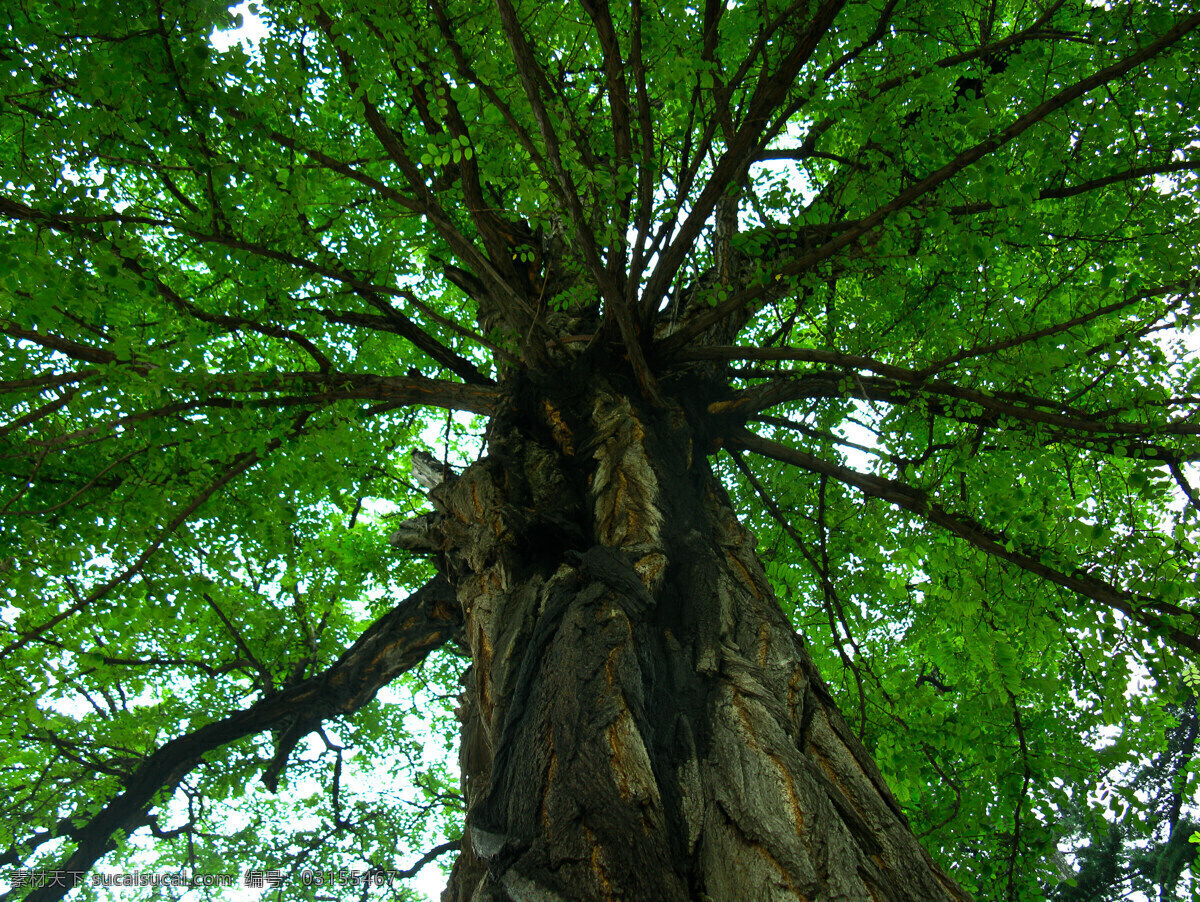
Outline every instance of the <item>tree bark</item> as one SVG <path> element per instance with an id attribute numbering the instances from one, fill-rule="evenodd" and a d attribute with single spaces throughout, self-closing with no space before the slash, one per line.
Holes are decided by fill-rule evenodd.
<path id="1" fill-rule="evenodd" d="M 438 510 L 433 529 L 462 608 L 472 664 L 463 680 L 461 765 L 468 810 L 462 850 L 443 900 L 653 899 L 658 900 L 962 900 L 968 898 L 923 851 L 873 761 L 847 725 L 773 594 L 754 552 L 755 539 L 739 523 L 707 462 L 701 405 L 682 400 L 668 410 L 646 410 L 617 382 L 592 375 L 513 387 L 489 432 L 489 454 L 430 494 Z M 696 395 L 695 385 L 674 391 L 677 398 Z"/>

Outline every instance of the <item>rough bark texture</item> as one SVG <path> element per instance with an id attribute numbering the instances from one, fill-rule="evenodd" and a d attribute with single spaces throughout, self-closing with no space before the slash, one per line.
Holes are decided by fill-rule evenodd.
<path id="1" fill-rule="evenodd" d="M 438 511 L 431 528 L 461 603 L 473 664 L 464 678 L 462 761 L 468 812 L 463 848 L 444 900 L 652 899 L 657 900 L 959 900 L 967 898 L 922 850 L 873 762 L 843 720 L 803 646 L 784 617 L 755 556 L 753 537 L 739 524 L 707 463 L 702 418 L 680 407 L 649 412 L 613 381 L 573 379 L 568 372 L 549 385 L 524 384 L 511 391 L 506 408 L 493 420 L 487 456 L 431 493 Z"/>

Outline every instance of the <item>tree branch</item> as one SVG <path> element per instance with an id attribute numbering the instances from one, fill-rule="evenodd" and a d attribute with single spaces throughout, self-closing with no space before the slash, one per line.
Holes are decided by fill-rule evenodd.
<path id="1" fill-rule="evenodd" d="M 779 277 L 798 275 L 872 231 L 894 213 L 910 205 L 971 165 L 1014 140 L 1034 125 L 1093 90 L 1118 78 L 1137 68 L 1200 26 L 1200 12 L 1183 18 L 1159 37 L 1141 49 L 1060 91 L 1048 100 L 1019 117 L 1003 130 L 959 153 L 950 161 L 916 182 L 849 228 L 817 249 L 791 261 L 775 271 Z M 659 343 L 663 352 L 676 353 L 711 326 L 737 312 L 768 292 L 770 284 L 751 286 L 696 317 Z"/>
<path id="2" fill-rule="evenodd" d="M 200 764 L 205 754 L 250 735 L 303 723 L 309 733 L 330 717 L 350 715 L 371 701 L 379 690 L 451 638 L 460 627 L 461 615 L 451 585 L 439 575 L 373 623 L 339 659 L 322 673 L 240 711 L 170 741 L 150 754 L 125 783 L 125 792 L 110 801 L 84 825 L 70 834 L 77 848 L 62 866 L 64 871 L 86 872 L 113 847 L 116 831 L 128 833 L 140 826 L 159 792 L 173 790 L 182 778 Z M 70 886 L 48 886 L 33 890 L 25 902 L 56 902 L 67 894 Z"/>
<path id="3" fill-rule="evenodd" d="M 810 454 L 745 431 L 726 440 L 728 444 L 819 474 L 831 476 L 871 497 L 886 501 L 948 531 L 981 551 L 1066 588 L 1103 606 L 1120 612 L 1133 621 L 1163 635 L 1179 647 L 1200 654 L 1200 639 L 1166 622 L 1147 609 L 1163 603 L 1151 596 L 1135 596 L 1103 581 L 1080 569 L 1068 570 L 1046 563 L 1039 552 L 1020 549 L 1015 542 L 1002 533 L 993 531 L 969 518 L 947 512 L 920 490 L 901 482 L 863 473 L 829 462 Z M 1185 614 L 1200 622 L 1196 615 L 1168 604 L 1172 613 Z"/>
<path id="4" fill-rule="evenodd" d="M 116 587 L 123 584 L 140 571 L 146 563 L 178 527 L 184 523 L 210 498 L 223 487 L 254 466 L 283 443 L 284 439 L 299 435 L 309 414 L 302 413 L 287 436 L 274 438 L 267 443 L 261 454 L 257 451 L 242 452 L 234 456 L 221 474 L 197 493 L 188 503 L 177 507 L 173 515 L 133 563 L 86 595 L 78 597 L 75 603 L 62 610 L 48 621 L 28 631 L 0 651 L 1 658 L 29 644 L 60 623 L 104 597 Z"/>
<path id="5" fill-rule="evenodd" d="M 324 371 L 333 367 L 326 356 L 308 339 L 292 330 L 243 318 L 210 313 L 183 298 L 152 270 L 138 259 L 127 254 L 100 230 L 79 227 L 84 225 L 105 223 L 145 225 L 177 230 L 200 242 L 211 243 L 261 256 L 346 285 L 371 304 L 393 318 L 396 333 L 401 335 L 442 365 L 467 381 L 481 384 L 490 381 L 479 373 L 472 364 L 439 342 L 382 299 L 386 295 L 405 297 L 412 293 L 404 289 L 375 285 L 338 266 L 332 267 L 294 254 L 263 246 L 222 233 L 206 234 L 169 221 L 115 214 L 99 216 L 48 213 L 0 196 L 0 214 L 45 226 L 60 232 L 79 235 L 108 249 L 124 268 L 153 284 L 160 295 L 175 309 L 198 320 L 234 331 L 248 329 L 270 337 L 283 338 L 296 344 L 308 353 Z M 80 357 L 91 362 L 101 362 L 87 357 Z"/>
<path id="6" fill-rule="evenodd" d="M 753 94 L 748 111 L 736 133 L 714 168 L 713 172 L 675 236 L 663 251 L 643 293 L 643 316 L 648 319 L 659 304 L 705 224 L 713 213 L 720 197 L 741 180 L 750 163 L 774 136 L 769 130 L 771 112 L 786 95 L 799 71 L 815 51 L 819 42 L 845 4 L 845 0 L 826 0 L 814 14 L 782 62 L 773 71 L 765 66 Z M 700 333 L 722 317 L 716 316 L 689 334 L 688 339 Z M 676 350 L 684 345 L 685 339 L 678 342 L 667 339 L 663 343 L 666 350 Z"/>
<path id="7" fill-rule="evenodd" d="M 786 374 L 774 380 L 752 386 L 707 407 L 710 414 L 744 420 L 774 405 L 804 398 L 854 397 L 893 404 L 909 404 L 918 396 L 965 401 L 987 412 L 983 417 L 960 413 L 935 402 L 929 408 L 939 416 L 960 421 L 996 425 L 1001 417 L 1009 417 L 1030 426 L 1039 425 L 1053 428 L 1052 440 L 1076 445 L 1114 449 L 1121 444 L 1127 454 L 1165 465 L 1194 457 L 1158 443 L 1144 441 L 1159 436 L 1200 436 L 1200 424 L 1186 417 L 1162 423 L 1146 424 L 1114 421 L 1055 400 L 1014 392 L 988 392 L 960 386 L 948 381 L 922 378 L 920 371 L 909 370 L 854 355 L 811 349 L 767 348 L 746 350 L 749 355 L 761 355 L 761 359 L 803 360 L 831 363 L 846 367 L 847 373 L 825 372 Z M 720 348 L 690 350 L 695 359 L 720 359 L 730 349 Z M 890 378 L 860 376 L 856 369 L 887 373 Z"/>

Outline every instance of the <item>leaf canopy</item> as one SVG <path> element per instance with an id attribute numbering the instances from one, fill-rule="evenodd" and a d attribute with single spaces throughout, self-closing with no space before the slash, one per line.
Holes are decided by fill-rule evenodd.
<path id="1" fill-rule="evenodd" d="M 4 592 L 0 856 L 10 867 L 60 867 L 159 748 L 309 685 L 433 570 L 387 547 L 390 520 L 426 509 L 407 452 L 422 447 L 459 466 L 476 455 L 505 385 L 605 345 L 656 404 L 700 372 L 723 383 L 708 403 L 716 467 L 751 529 L 780 598 L 928 847 L 979 898 L 1036 898 L 1075 873 L 1059 850 L 1118 828 L 1146 848 L 1164 846 L 1193 808 L 1192 746 L 1167 738 L 1195 707 L 1184 674 L 1196 666 L 1200 365 L 1196 358 L 1200 17 L 1189 4 L 1048 2 L 667 3 L 283 2 L 236 8 L 199 0 L 17 1 L 0 38 L 0 563 Z M 451 743 L 450 696 L 462 664 L 443 652 L 299 746 L 274 797 L 256 784 L 298 714 L 289 708 L 202 752 L 103 838 L 104 866 L 221 872 L 239 866 L 400 869 L 460 828 L 454 774 L 430 749 Z M 1151 810 L 1128 774 L 1171 757 L 1170 803 Z M 1105 885 L 1129 887 L 1150 872 L 1124 863 Z M 1174 893 L 1184 870 L 1164 865 L 1154 884 Z"/>

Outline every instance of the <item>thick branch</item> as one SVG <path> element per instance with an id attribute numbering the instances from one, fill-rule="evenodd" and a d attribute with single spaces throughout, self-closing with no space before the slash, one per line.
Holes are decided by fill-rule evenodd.
<path id="1" fill-rule="evenodd" d="M 1155 598 L 1137 596 L 1104 582 L 1081 569 L 1070 570 L 1046 563 L 1037 552 L 1023 549 L 1002 533 L 995 532 L 967 517 L 948 513 L 920 490 L 898 481 L 856 471 L 749 432 L 744 432 L 727 440 L 729 444 L 815 473 L 833 477 L 871 497 L 886 501 L 944 529 L 982 551 L 1121 613 L 1138 623 L 1160 633 L 1177 646 L 1200 654 L 1200 639 L 1164 621 L 1148 611 L 1149 607 L 1163 605 Z"/>
<path id="2" fill-rule="evenodd" d="M 581 0 L 581 4 L 593 23 L 602 53 L 617 168 L 633 166 L 632 154 L 633 150 L 632 129 L 629 116 L 631 105 L 629 92 L 625 77 L 627 62 L 623 60 L 618 39 L 607 0 Z M 620 276 L 625 267 L 626 256 L 626 236 L 632 192 L 626 191 L 616 198 L 615 213 L 612 224 L 612 237 L 608 252 L 608 272 L 615 279 Z"/>
<path id="3" fill-rule="evenodd" d="M 71 834 L 77 849 L 61 867 L 64 871 L 87 872 L 113 845 L 116 831 L 130 832 L 141 825 L 159 792 L 173 790 L 180 780 L 200 764 L 205 754 L 249 735 L 288 727 L 297 721 L 307 725 L 309 732 L 331 717 L 350 715 L 371 701 L 380 689 L 450 639 L 459 628 L 461 614 L 449 582 L 439 575 L 372 624 L 347 652 L 322 673 L 236 713 L 166 743 L 148 757 L 126 783 L 125 791 L 105 805 L 88 823 Z M 27 902 L 55 902 L 65 896 L 70 886 L 45 886 L 26 896 Z"/>
<path id="4" fill-rule="evenodd" d="M 497 9 L 520 76 L 521 83 L 532 110 L 554 171 L 558 194 L 564 204 L 585 263 L 595 279 L 604 299 L 606 315 L 613 318 L 624 342 L 631 366 L 645 395 L 660 407 L 665 405 L 643 352 L 641 336 L 633 317 L 632 299 L 625 295 L 624 287 L 601 260 L 592 228 L 586 216 L 574 181 L 563 161 L 560 141 L 544 101 L 542 88 L 545 78 L 510 0 L 496 0 Z"/>
<path id="5" fill-rule="evenodd" d="M 393 402 L 393 406 L 422 405 L 487 415 L 492 412 L 499 394 L 498 388 L 485 385 L 470 385 L 426 378 L 421 376 L 395 377 L 348 373 L 317 373 L 308 371 L 276 374 L 264 373 L 226 374 L 204 377 L 200 383 L 204 388 L 235 392 L 269 392 L 306 389 L 319 393 L 308 396 L 307 400 L 314 402 L 347 399 L 363 399 Z"/>
<path id="6" fill-rule="evenodd" d="M 439 342 L 383 300 L 386 295 L 410 298 L 411 292 L 370 283 L 339 266 L 328 266 L 291 253 L 245 241 L 224 233 L 206 234 L 171 221 L 113 214 L 100 216 L 48 213 L 0 196 L 0 214 L 85 238 L 108 249 L 126 269 L 153 284 L 160 295 L 175 309 L 198 320 L 234 331 L 246 329 L 268 336 L 289 340 L 304 349 L 322 369 L 331 369 L 331 363 L 311 341 L 293 330 L 244 318 L 210 313 L 183 298 L 142 261 L 127 254 L 99 229 L 81 228 L 86 225 L 110 222 L 116 224 L 145 225 L 179 231 L 198 241 L 243 251 L 293 266 L 306 272 L 344 284 L 393 319 L 394 330 L 442 365 L 469 382 L 484 383 L 488 381 L 470 362 Z"/>
<path id="7" fill-rule="evenodd" d="M 1195 13 L 1182 19 L 1173 27 L 1138 51 L 1064 89 L 1043 103 L 1019 117 L 1003 130 L 961 152 L 941 167 L 919 180 L 849 228 L 820 247 L 793 260 L 778 269 L 776 274 L 782 277 L 803 273 L 875 229 L 894 213 L 912 204 L 976 162 L 1011 142 L 1033 126 L 1098 87 L 1108 84 L 1140 66 L 1200 26 L 1200 13 Z M 771 290 L 769 280 L 767 284 L 752 286 L 703 313 L 660 342 L 663 351 L 676 352 L 713 325 L 738 312 Z"/>
<path id="8" fill-rule="evenodd" d="M 807 360 L 830 363 L 847 368 L 845 373 L 829 372 L 799 373 L 756 385 L 708 406 L 710 414 L 745 419 L 775 405 L 804 398 L 854 397 L 893 404 L 911 404 L 918 395 L 925 398 L 934 414 L 959 421 L 995 425 L 1005 416 L 1030 426 L 1050 427 L 1053 440 L 1084 446 L 1116 449 L 1120 445 L 1125 456 L 1134 456 L 1165 464 L 1193 457 L 1150 440 L 1164 436 L 1200 436 L 1200 425 L 1186 418 L 1150 424 L 1115 421 L 1054 400 L 1015 392 L 985 392 L 941 380 L 922 378 L 921 373 L 860 357 L 820 349 L 748 349 L 753 353 L 761 353 L 764 358 Z M 986 412 L 981 416 L 958 412 L 937 401 L 941 398 L 964 401 Z M 888 373 L 888 378 L 858 375 L 857 368 Z M 703 360 L 708 349 L 695 349 L 694 356 Z M 727 349 L 714 348 L 716 360 Z"/>
<path id="9" fill-rule="evenodd" d="M 750 163 L 773 137 L 770 114 L 783 100 L 800 70 L 812 55 L 844 5 L 844 0 L 827 0 L 815 13 L 781 63 L 771 71 L 765 67 L 753 94 L 748 111 L 733 139 L 719 161 L 677 234 L 662 253 L 643 294 L 644 313 L 647 317 L 658 305 L 716 206 L 720 197 L 740 182 Z M 722 317 L 716 316 L 687 336 L 698 335 Z M 667 347 L 673 350 L 683 346 L 683 341 L 676 343 L 668 340 Z"/>
<path id="10" fill-rule="evenodd" d="M 195 393 L 200 397 L 193 401 L 183 401 L 93 423 L 85 428 L 30 443 L 59 445 L 67 440 L 128 423 L 205 407 L 270 406 L 321 405 L 350 400 L 388 401 L 391 406 L 429 406 L 449 410 L 461 410 L 482 415 L 491 415 L 500 389 L 486 385 L 471 385 L 427 378 L 422 376 L 394 377 L 363 373 L 297 371 L 277 373 L 257 372 L 215 374 L 187 374 L 184 379 L 174 382 L 173 389 L 176 394 Z M 226 395 L 267 394 L 266 400 L 249 402 Z"/>
<path id="11" fill-rule="evenodd" d="M 77 597 L 75 603 L 61 611 L 49 620 L 25 633 L 0 651 L 2 657 L 31 643 L 60 623 L 104 597 L 115 588 L 123 584 L 140 572 L 146 563 L 172 534 L 218 491 L 254 466 L 283 443 L 285 437 L 278 437 L 268 442 L 261 452 L 256 450 L 239 453 L 232 458 L 221 474 L 197 493 L 185 504 L 178 506 L 169 520 L 133 563 L 86 595 Z M 290 438 L 300 433 L 309 414 L 301 415 L 286 437 Z"/>
<path id="12" fill-rule="evenodd" d="M 386 315 L 323 309 L 316 311 L 329 322 L 399 334 L 398 324 L 393 317 Z M 506 350 L 448 317 L 443 317 L 420 302 L 414 297 L 409 301 L 419 307 L 426 316 L 477 344 L 488 349 L 496 357 L 513 365 L 517 362 L 515 357 Z"/>
<path id="13" fill-rule="evenodd" d="M 1156 175 L 1163 175 L 1171 173 L 1200 171 L 1200 160 L 1189 159 L 1154 165 L 1145 165 L 1132 167 L 1104 176 L 1100 176 L 1065 187 L 1041 189 L 1033 199 L 1037 201 L 1064 199 L 1104 188 L 1116 184 Z M 950 214 L 956 216 L 972 215 L 990 211 L 1006 205 L 989 201 L 960 205 L 949 208 Z"/>

